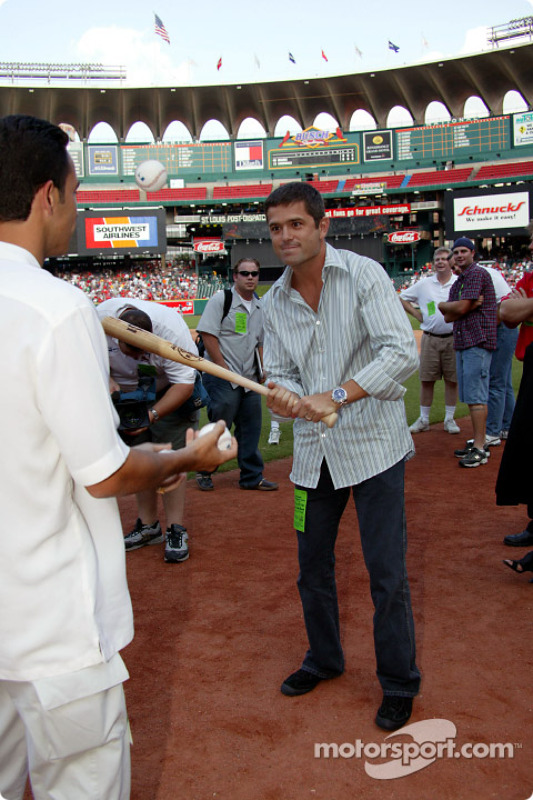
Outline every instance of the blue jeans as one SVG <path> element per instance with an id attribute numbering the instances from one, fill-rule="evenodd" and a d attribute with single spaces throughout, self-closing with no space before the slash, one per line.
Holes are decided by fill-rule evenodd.
<path id="1" fill-rule="evenodd" d="M 405 563 L 406 537 L 404 502 L 404 461 L 356 486 L 335 490 L 324 460 L 318 487 L 314 489 L 303 489 L 307 494 L 304 532 L 298 532 L 298 540 L 300 571 L 298 584 L 309 643 L 309 648 L 301 668 L 323 678 L 331 678 L 344 671 L 344 658 L 340 638 L 339 616 L 335 576 L 335 545 L 339 524 L 351 490 L 358 517 L 364 559 L 370 578 L 370 587 L 374 608 L 374 643 L 377 665 L 377 675 L 384 693 L 391 695 L 415 696 L 419 690 L 420 674 L 415 662 L 415 639 L 409 587 Z"/>
<path id="2" fill-rule="evenodd" d="M 456 350 L 456 357 L 458 388 L 460 400 L 468 405 L 488 405 L 489 387 L 490 368 L 493 351 L 489 351 L 479 346 L 475 346 L 464 350 Z"/>
<path id="3" fill-rule="evenodd" d="M 492 356 L 489 385 L 488 413 L 486 427 L 486 434 L 492 436 L 499 436 L 501 431 L 509 429 L 515 405 L 515 398 L 512 383 L 512 359 L 515 350 L 519 332 L 518 328 L 512 329 L 501 323 L 497 330 L 497 347 Z"/>
<path id="4" fill-rule="evenodd" d="M 208 414 L 210 421 L 217 421 L 223 418 L 229 430 L 235 424 L 234 434 L 238 443 L 238 462 L 240 469 L 240 485 L 251 487 L 257 485 L 263 478 L 263 471 L 264 463 L 258 447 L 262 421 L 261 396 L 251 391 L 246 392 L 243 387 L 238 386 L 234 389 L 230 382 L 220 379 L 204 372 L 203 380 L 204 386 L 209 395 Z"/>

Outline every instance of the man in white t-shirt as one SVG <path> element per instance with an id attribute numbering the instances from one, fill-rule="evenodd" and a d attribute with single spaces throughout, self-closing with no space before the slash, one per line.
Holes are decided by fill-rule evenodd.
<path id="1" fill-rule="evenodd" d="M 443 377 L 445 386 L 445 413 L 444 428 L 448 433 L 456 434 L 461 431 L 454 418 L 458 392 L 457 386 L 456 359 L 453 344 L 453 325 L 445 322 L 444 318 L 438 308 L 438 303 L 448 299 L 449 290 L 455 279 L 448 258 L 451 252 L 448 248 L 440 247 L 434 252 L 433 274 L 416 282 L 411 286 L 401 291 L 400 299 L 405 311 L 419 321 L 422 334 L 419 371 L 421 384 L 420 393 L 420 417 L 409 427 L 412 434 L 430 430 L 429 419 L 430 411 L 433 400 L 435 382 Z"/>
<path id="2" fill-rule="evenodd" d="M 76 192 L 78 183 L 73 163 L 65 149 L 69 138 L 58 126 L 27 116 L 17 115 L 0 119 L 0 310 L 0 358 L 4 391 L 0 422 L 2 507 L 0 588 L 0 795 L 10 800 L 22 800 L 29 773 L 34 798 L 82 798 L 89 800 L 128 800 L 130 793 L 129 734 L 122 682 L 129 677 L 119 653 L 133 636 L 132 611 L 126 580 L 122 534 L 115 496 L 153 487 L 172 489 L 188 470 L 214 468 L 237 451 L 220 453 L 215 443 L 224 428 L 163 457 L 151 443 L 140 449 L 128 449 L 116 432 L 118 418 L 109 396 L 107 352 L 103 330 L 91 303 L 81 291 L 41 269 L 45 258 L 66 253 L 76 222 Z"/>
<path id="3" fill-rule="evenodd" d="M 174 450 L 185 446 L 186 431 L 190 428 L 199 429 L 199 410 L 190 407 L 196 372 L 193 368 L 148 352 L 141 351 L 108 335 L 107 339 L 110 367 L 111 389 L 132 392 L 138 388 L 140 377 L 154 382 L 155 399 L 149 404 L 147 424 L 131 432 L 123 432 L 122 436 L 129 445 L 144 441 L 170 442 Z M 183 524 L 185 500 L 185 481 L 175 489 L 162 495 L 166 521 L 166 532 L 164 537 L 158 517 L 158 497 L 155 489 L 137 493 L 138 517 L 135 528 L 124 537 L 125 548 L 127 552 L 149 545 L 165 542 L 164 558 L 167 563 L 181 563 L 189 558 L 188 533 Z M 101 321 L 108 316 L 117 318 L 151 332 L 183 349 L 198 354 L 186 323 L 176 311 L 161 304 L 139 299 L 112 298 L 100 304 L 96 310 Z"/>

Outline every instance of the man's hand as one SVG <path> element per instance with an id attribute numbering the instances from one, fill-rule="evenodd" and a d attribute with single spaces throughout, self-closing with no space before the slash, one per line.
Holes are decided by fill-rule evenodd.
<path id="1" fill-rule="evenodd" d="M 300 400 L 299 396 L 295 393 L 283 387 L 278 385 L 271 381 L 266 385 L 270 391 L 266 401 L 267 407 L 275 414 L 279 416 L 289 418 L 293 417 L 292 411 L 294 407 Z"/>
<path id="2" fill-rule="evenodd" d="M 318 422 L 328 415 L 339 412 L 339 406 L 333 400 L 330 391 L 299 398 L 301 399 L 293 406 L 292 416 L 306 419 L 307 421 Z"/>

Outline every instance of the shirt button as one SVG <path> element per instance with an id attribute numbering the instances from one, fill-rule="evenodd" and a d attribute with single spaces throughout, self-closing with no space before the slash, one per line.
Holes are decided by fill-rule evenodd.
<path id="1" fill-rule="evenodd" d="M 321 436 L 322 439 L 325 439 L 326 438 L 326 434 L 324 433 L 322 433 Z"/>
<path id="2" fill-rule="evenodd" d="M 317 326 L 320 326 L 321 325 L 321 321 L 319 320 L 317 320 L 316 323 Z"/>

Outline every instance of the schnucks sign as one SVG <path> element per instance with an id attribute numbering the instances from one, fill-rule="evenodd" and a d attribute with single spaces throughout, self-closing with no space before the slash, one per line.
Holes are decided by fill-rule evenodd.
<path id="1" fill-rule="evenodd" d="M 485 229 L 525 228 L 529 223 L 530 216 L 529 203 L 529 195 L 528 191 L 494 194 L 486 194 L 475 196 L 469 196 L 455 197 L 453 201 L 454 227 L 456 232 L 470 232 Z"/>
<path id="2" fill-rule="evenodd" d="M 197 239 L 195 238 L 193 242 L 194 251 L 204 254 L 223 252 L 226 249 L 223 241 L 219 239 Z"/>
<path id="3" fill-rule="evenodd" d="M 386 235 L 388 243 L 393 244 L 412 244 L 417 242 L 421 240 L 421 233 L 418 231 L 397 231 Z"/>

